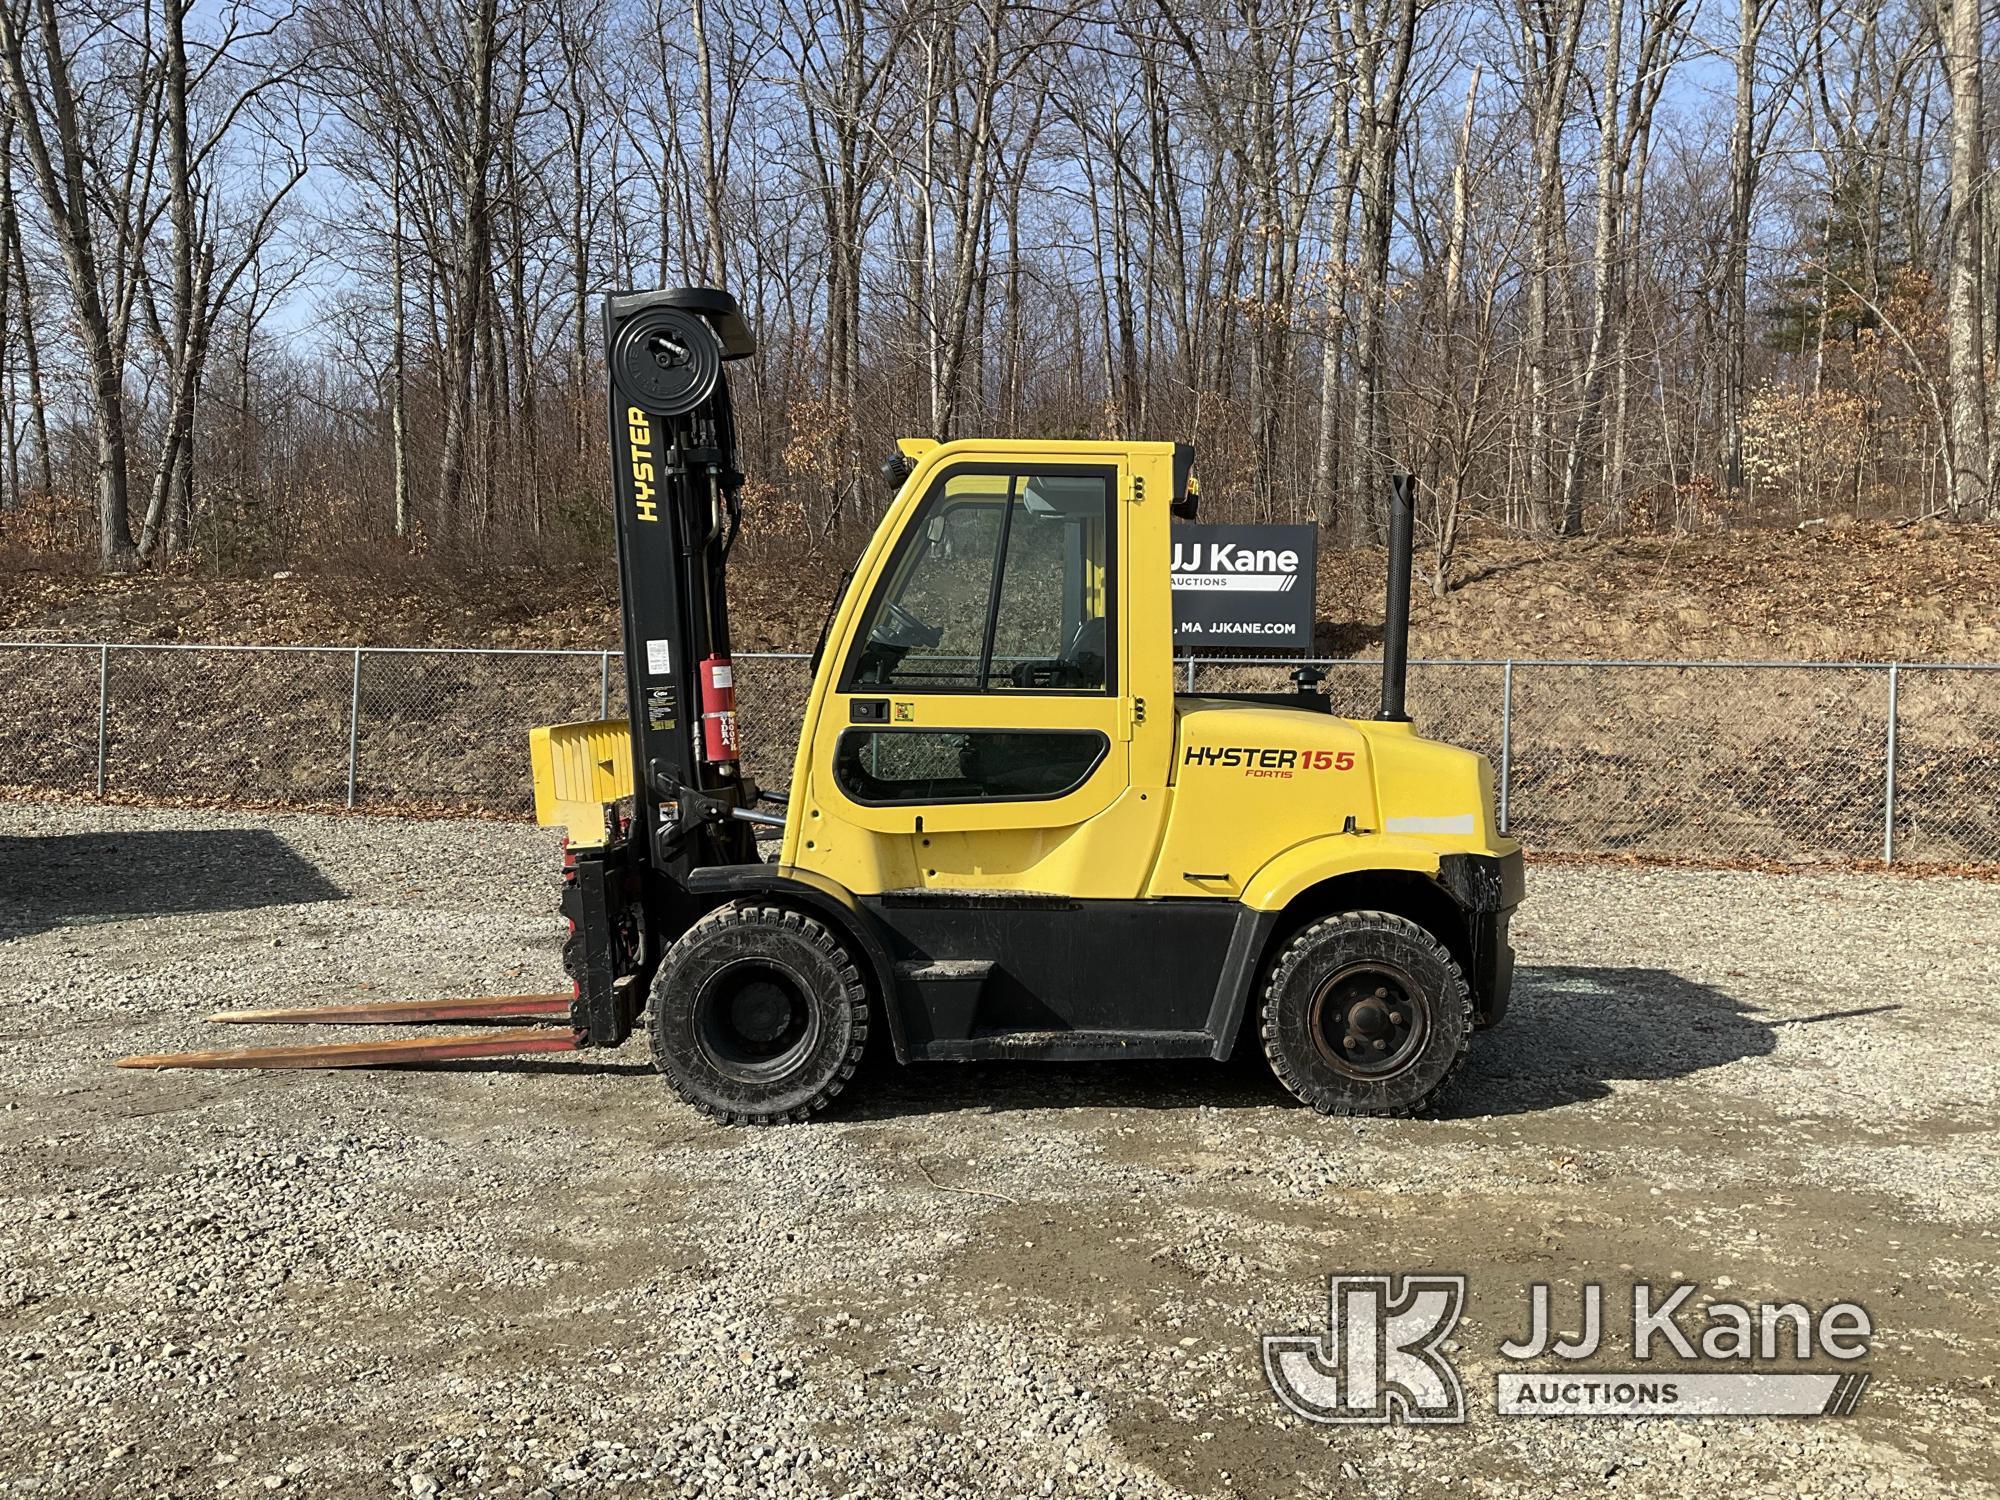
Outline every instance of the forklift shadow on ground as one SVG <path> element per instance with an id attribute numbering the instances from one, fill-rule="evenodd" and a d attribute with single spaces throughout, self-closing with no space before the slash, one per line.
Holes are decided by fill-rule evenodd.
<path id="1" fill-rule="evenodd" d="M 116 919 L 227 911 L 342 900 L 348 895 L 271 831 L 254 829 L 157 829 L 119 832 L 0 837 L 0 935 L 17 937 L 68 926 Z"/>
<path id="2" fill-rule="evenodd" d="M 1525 966 L 1515 970 L 1514 997 L 1505 1025 L 1481 1036 L 1438 1114 L 1445 1119 L 1536 1113 L 1608 1097 L 1621 1083 L 1669 1081 L 1774 1051 L 1776 1030 L 1749 1007 L 1721 991 L 1666 970 L 1634 967 Z M 1024 1067 L 1002 1063 L 901 1068 L 875 1053 L 864 1067 L 873 1075 L 832 1118 L 884 1121 L 926 1114 L 1082 1107 L 1155 1110 L 1305 1107 L 1281 1086 L 1268 1068 L 1254 1026 L 1246 1028 L 1226 1068 L 1199 1061 L 1134 1064 L 1111 1070 L 1083 1064 Z"/>
<path id="3" fill-rule="evenodd" d="M 1746 1059 L 1766 1057 L 1776 1049 L 1776 1029 L 1751 1007 L 1719 990 L 1664 969 L 1634 967 L 1550 966 L 1518 968 L 1507 1025 L 1481 1037 L 1459 1079 L 1448 1113 L 1458 1117 L 1534 1113 L 1606 1097 L 1621 1083 L 1670 1081 Z"/>

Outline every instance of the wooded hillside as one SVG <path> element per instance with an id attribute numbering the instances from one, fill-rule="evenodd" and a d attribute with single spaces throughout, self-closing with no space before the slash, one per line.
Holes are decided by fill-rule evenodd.
<path id="1" fill-rule="evenodd" d="M 2000 320 L 2000 195 L 1991 190 L 1994 9 L 1975 0 L 983 0 L 225 0 L 0 0 L 0 527 L 19 546 L 224 570 L 394 548 L 488 561 L 595 553 L 603 543 L 602 388 L 594 302 L 606 288 L 708 281 L 738 294 L 762 346 L 735 374 L 754 527 L 814 548 L 874 519 L 884 498 L 872 468 L 894 434 L 1192 437 L 1211 515 L 1322 521 L 1341 540 L 1365 539 L 1389 469 L 1419 474 L 1426 530 L 1446 563 L 1471 523 L 1496 536 L 1716 529 L 1747 521 L 1987 515 L 1998 446 L 1988 441 Z"/>

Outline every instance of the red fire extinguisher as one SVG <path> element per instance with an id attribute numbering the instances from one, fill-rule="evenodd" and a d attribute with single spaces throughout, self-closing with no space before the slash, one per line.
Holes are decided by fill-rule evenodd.
<path id="1" fill-rule="evenodd" d="M 732 663 L 727 656 L 711 655 L 700 663 L 700 690 L 705 759 L 712 763 L 731 763 L 738 759 Z"/>

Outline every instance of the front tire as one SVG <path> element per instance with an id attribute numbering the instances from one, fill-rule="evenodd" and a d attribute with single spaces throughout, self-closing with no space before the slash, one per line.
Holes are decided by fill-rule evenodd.
<path id="1" fill-rule="evenodd" d="M 731 902 L 702 917 L 668 950 L 655 976 L 650 997 L 650 1035 L 655 1065 L 684 1100 L 725 1124 L 769 1124 L 804 1120 L 831 1102 L 851 1077 L 864 1051 L 868 1028 L 867 993 L 859 967 L 845 945 L 825 924 L 792 908 Z"/>
<path id="2" fill-rule="evenodd" d="M 1397 1116 L 1433 1111 L 1464 1060 L 1473 1024 L 1471 991 L 1455 959 L 1433 934 L 1406 918 L 1383 912 L 1347 912 L 1310 924 L 1287 944 L 1272 967 L 1266 987 L 1261 1028 L 1266 1055 L 1279 1080 L 1297 1097 L 1323 1114 Z"/>

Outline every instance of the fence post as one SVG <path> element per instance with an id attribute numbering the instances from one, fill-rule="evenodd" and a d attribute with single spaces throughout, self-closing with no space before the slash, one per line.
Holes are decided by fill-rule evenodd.
<path id="1" fill-rule="evenodd" d="M 108 668 L 109 644 L 100 644 L 100 669 L 96 759 L 96 796 L 102 800 L 106 791 L 106 769 L 108 742 Z"/>
<path id="2" fill-rule="evenodd" d="M 610 653 L 606 651 L 601 654 L 600 694 L 600 720 L 608 719 L 609 697 L 609 665 Z"/>
<path id="3" fill-rule="evenodd" d="M 355 808 L 358 754 L 359 697 L 363 649 L 357 646 L 353 651 L 351 688 L 349 754 L 347 773 L 346 805 L 349 810 Z"/>
<path id="4" fill-rule="evenodd" d="M 1503 692 L 1498 799 L 1498 819 L 1499 831 L 1504 834 L 1508 831 L 1510 819 L 1511 775 L 1511 719 L 1513 692 L 1514 661 L 1508 658 L 1503 664 Z"/>
<path id="5" fill-rule="evenodd" d="M 1887 723 L 1885 753 L 1885 774 L 1883 858 L 1885 864 L 1892 864 L 1895 856 L 1895 818 L 1898 747 L 1899 663 L 1889 667 Z"/>
<path id="6" fill-rule="evenodd" d="M 1196 659 L 1191 656 L 1186 659 L 1186 691 L 1191 694 L 1195 692 L 1196 686 Z"/>

